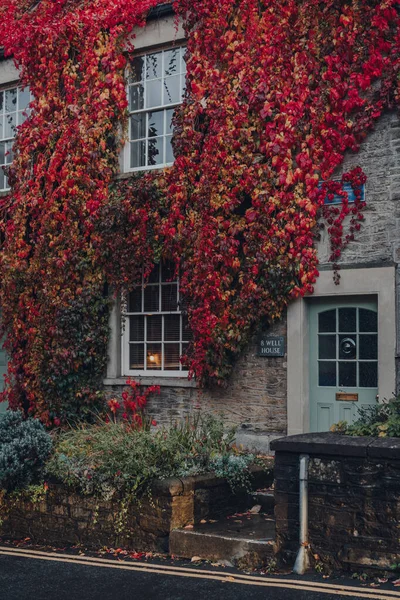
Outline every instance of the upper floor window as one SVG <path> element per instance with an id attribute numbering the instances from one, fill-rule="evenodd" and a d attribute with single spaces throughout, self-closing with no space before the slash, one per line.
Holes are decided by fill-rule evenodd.
<path id="1" fill-rule="evenodd" d="M 166 262 L 155 266 L 146 284 L 135 286 L 127 296 L 126 319 L 123 337 L 124 375 L 148 375 L 185 376 L 187 372 L 181 363 L 180 357 L 184 354 L 191 338 L 191 334 L 186 315 L 182 313 L 179 290 L 179 282 L 174 276 L 174 266 Z"/>
<path id="2" fill-rule="evenodd" d="M 27 108 L 31 99 L 31 96 L 28 88 L 11 87 L 11 88 L 0 90 L 0 192 L 9 189 L 7 177 L 4 169 L 12 163 L 12 148 L 14 141 L 17 126 L 22 124 L 26 117 Z"/>
<path id="3" fill-rule="evenodd" d="M 125 171 L 140 170 L 163 167 L 171 165 L 174 159 L 172 148 L 172 118 L 175 109 L 182 101 L 185 84 L 186 65 L 184 59 L 185 47 L 177 47 L 134 57 L 132 61 L 128 83 L 129 115 L 129 141 L 125 161 Z"/>

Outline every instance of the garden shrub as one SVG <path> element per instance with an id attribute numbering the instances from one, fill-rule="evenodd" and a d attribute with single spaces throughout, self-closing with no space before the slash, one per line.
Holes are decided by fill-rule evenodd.
<path id="1" fill-rule="evenodd" d="M 332 426 L 331 431 L 342 433 L 353 436 L 400 437 L 400 397 L 395 397 L 381 404 L 362 407 L 358 409 L 359 416 L 357 420 L 351 425 L 344 421 L 336 424 Z"/>
<path id="2" fill-rule="evenodd" d="M 150 491 L 151 480 L 171 477 L 180 477 L 199 474 L 211 471 L 222 477 L 227 477 L 233 488 L 240 484 L 249 486 L 251 476 L 248 467 L 256 458 L 250 454 L 241 456 L 239 461 L 231 460 L 236 451 L 232 446 L 235 430 L 226 431 L 221 419 L 214 416 L 199 416 L 173 424 L 169 429 L 163 428 L 156 430 L 140 429 L 118 422 L 100 423 L 94 426 L 86 425 L 67 432 L 61 433 L 53 455 L 47 465 L 48 475 L 85 494 L 93 494 L 104 499 L 109 499 L 114 495 L 138 497 Z M 231 457 L 228 461 L 225 457 Z"/>
<path id="3" fill-rule="evenodd" d="M 44 465 L 52 450 L 52 439 L 38 420 L 31 418 L 25 419 L 21 411 L 9 411 L 4 415 L 0 417 L 0 488 L 9 491 L 18 488 L 24 488 L 40 478 Z"/>

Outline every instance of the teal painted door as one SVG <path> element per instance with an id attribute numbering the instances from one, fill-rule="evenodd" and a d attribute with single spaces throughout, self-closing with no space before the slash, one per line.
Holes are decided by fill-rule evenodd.
<path id="1" fill-rule="evenodd" d="M 328 431 L 331 425 L 340 421 L 354 422 L 358 414 L 357 407 L 376 404 L 378 391 L 378 347 L 377 302 L 345 301 L 328 303 L 323 301 L 310 304 L 309 311 L 310 367 L 310 431 Z"/>

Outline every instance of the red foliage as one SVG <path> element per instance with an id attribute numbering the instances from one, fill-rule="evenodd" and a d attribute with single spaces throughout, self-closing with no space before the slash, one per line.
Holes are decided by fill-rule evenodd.
<path id="1" fill-rule="evenodd" d="M 30 117 L 20 129 L 11 177 L 13 190 L 3 209 L 4 243 L 0 258 L 0 297 L 11 362 L 8 395 L 14 406 L 23 405 L 51 424 L 57 417 L 67 418 L 64 381 L 70 377 L 69 411 L 92 402 L 105 366 L 108 283 L 118 289 L 133 281 L 164 253 L 175 259 L 193 333 L 193 343 L 187 358 L 191 373 L 202 382 L 225 380 L 236 358 L 259 323 L 278 320 L 290 299 L 311 292 L 318 273 L 314 242 L 317 220 L 324 199 L 318 181 L 330 179 L 348 151 L 354 152 L 384 110 L 399 103 L 399 16 L 397 0 L 356 1 L 278 0 L 175 0 L 175 9 L 184 22 L 188 39 L 187 94 L 176 117 L 175 164 L 168 172 L 157 173 L 108 193 L 118 166 L 118 126 L 125 119 L 124 52 L 127 36 L 134 26 L 144 24 L 143 15 L 160 1 L 48 0 L 8 0 L 0 9 L 0 41 L 14 57 L 35 97 Z M 360 226 L 362 202 L 358 200 L 351 208 L 337 183 L 323 184 L 323 192 L 343 194 L 342 206 L 322 208 L 331 238 L 332 260 L 337 263 L 342 250 Z M 344 176 L 357 185 L 365 176 L 358 170 Z M 81 315 L 79 326 L 70 321 L 71 310 Z M 345 217 L 351 213 L 348 235 L 344 233 Z M 64 328 L 57 327 L 64 313 L 67 317 Z"/>

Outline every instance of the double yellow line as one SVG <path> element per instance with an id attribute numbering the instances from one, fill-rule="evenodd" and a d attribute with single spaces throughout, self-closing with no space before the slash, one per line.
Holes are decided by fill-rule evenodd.
<path id="1" fill-rule="evenodd" d="M 370 589 L 362 588 L 358 586 L 349 586 L 298 580 L 261 576 L 255 576 L 237 573 L 233 574 L 219 571 L 153 564 L 142 562 L 120 562 L 110 559 L 54 553 L 25 549 L 4 547 L 0 546 L 0 556 L 8 556 L 74 564 L 85 566 L 116 569 L 127 571 L 177 576 L 219 581 L 221 582 L 264 587 L 269 588 L 281 588 L 312 592 L 327 593 L 333 595 L 384 600 L 400 599 L 400 593 L 395 591 Z"/>

